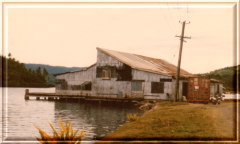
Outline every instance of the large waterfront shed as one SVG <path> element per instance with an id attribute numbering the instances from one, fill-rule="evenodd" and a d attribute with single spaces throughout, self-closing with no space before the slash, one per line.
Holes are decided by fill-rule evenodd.
<path id="1" fill-rule="evenodd" d="M 56 87 L 56 93 L 70 95 L 79 95 L 100 97 L 115 98 L 146 99 L 160 99 L 167 100 L 173 95 L 176 81 L 175 77 L 177 68 L 175 65 L 171 64 L 164 60 L 160 59 L 143 56 L 135 54 L 128 53 L 105 49 L 101 48 L 97 48 L 97 62 L 89 67 L 82 69 L 78 71 L 68 72 L 56 75 L 56 79 L 58 80 Z M 180 80 L 179 95 L 181 99 L 183 96 L 187 96 L 188 92 L 186 90 L 188 86 L 186 83 L 189 80 L 186 78 L 193 76 L 192 74 L 182 69 L 180 71 Z"/>

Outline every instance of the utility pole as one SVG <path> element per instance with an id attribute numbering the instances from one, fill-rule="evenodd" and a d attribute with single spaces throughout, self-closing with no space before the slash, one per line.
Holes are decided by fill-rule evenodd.
<path id="1" fill-rule="evenodd" d="M 176 37 L 180 37 L 180 48 L 179 53 L 178 64 L 176 76 L 176 80 L 175 91 L 174 101 L 179 101 L 179 80 L 180 72 L 181 60 L 182 52 L 183 42 L 187 42 L 184 40 L 184 38 L 191 39 L 191 37 L 185 37 L 184 34 L 185 28 L 185 24 L 189 24 L 191 22 L 186 23 L 186 21 L 183 21 L 182 24 L 182 31 L 180 36 L 176 36 Z M 179 22 L 181 23 L 180 20 Z"/>

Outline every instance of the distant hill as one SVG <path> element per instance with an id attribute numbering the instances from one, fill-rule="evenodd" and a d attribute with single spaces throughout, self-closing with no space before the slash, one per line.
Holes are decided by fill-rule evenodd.
<path id="1" fill-rule="evenodd" d="M 198 75 L 210 78 L 216 79 L 222 81 L 224 84 L 224 88 L 225 86 L 226 90 L 231 91 L 236 93 L 237 91 L 237 74 L 238 76 L 238 80 L 240 83 L 240 75 L 239 68 L 240 70 L 240 65 L 237 66 L 227 67 L 220 69 L 209 72 L 210 73 L 198 74 Z M 240 89 L 240 86 L 238 86 L 238 89 Z"/>
<path id="2" fill-rule="evenodd" d="M 48 71 L 49 75 L 48 76 L 47 83 L 55 85 L 56 81 L 56 79 L 53 75 L 55 74 L 68 72 L 71 71 L 79 70 L 83 68 L 84 67 L 70 67 L 58 66 L 54 66 L 42 64 L 24 64 L 25 66 L 25 68 L 33 70 L 36 70 L 39 66 L 41 69 L 45 69 L 44 68 Z"/>
<path id="3" fill-rule="evenodd" d="M 24 64 L 18 61 L 14 58 L 13 59 L 9 53 L 9 58 L 3 57 L 5 56 L 0 56 L 1 66 L 1 68 L 6 69 L 8 71 L 2 70 L 1 69 L 0 76 L 2 79 L 0 85 L 0 87 L 50 87 L 55 86 L 49 83 L 48 84 L 48 79 L 49 75 L 46 69 L 43 69 L 39 67 L 38 68 L 34 70 L 25 68 Z M 6 63 L 7 61 L 7 65 Z"/>
<path id="4" fill-rule="evenodd" d="M 24 64 L 27 69 L 30 69 L 35 70 L 39 67 L 44 68 L 51 74 L 63 73 L 66 72 L 78 70 L 82 69 L 84 67 L 70 67 L 58 66 L 54 66 L 42 64 Z"/>

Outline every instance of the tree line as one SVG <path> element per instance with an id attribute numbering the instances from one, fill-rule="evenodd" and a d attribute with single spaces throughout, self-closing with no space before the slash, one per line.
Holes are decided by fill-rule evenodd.
<path id="1" fill-rule="evenodd" d="M 207 73 L 203 74 L 198 74 L 201 76 L 202 76 L 214 79 L 221 80 L 219 81 L 223 82 L 224 88 L 225 86 L 226 91 L 228 91 L 232 92 L 237 93 L 237 89 L 239 94 L 240 86 L 240 85 L 237 85 L 237 82 L 240 82 L 240 65 L 237 66 L 227 67 L 220 69 Z"/>
<path id="2" fill-rule="evenodd" d="M 52 85 L 47 83 L 47 82 L 49 75 L 48 71 L 45 68 L 43 69 L 39 67 L 35 70 L 25 68 L 25 64 L 21 63 L 14 58 L 11 57 L 11 53 L 10 55 L 9 53 L 8 58 L 4 56 L 0 56 L 1 60 L 1 69 L 2 67 L 0 74 L 1 78 L 2 78 L 0 86 L 3 87 L 49 87 L 54 85 Z"/>

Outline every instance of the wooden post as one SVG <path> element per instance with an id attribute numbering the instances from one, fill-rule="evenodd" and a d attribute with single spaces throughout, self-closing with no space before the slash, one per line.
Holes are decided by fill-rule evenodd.
<path id="1" fill-rule="evenodd" d="M 185 43 L 184 38 L 189 38 L 190 40 L 190 37 L 185 37 L 184 34 L 186 21 L 183 21 L 182 26 L 182 31 L 181 36 L 177 36 L 175 37 L 180 37 L 180 48 L 179 53 L 178 64 L 176 76 L 175 92 L 174 101 L 178 101 L 179 99 L 179 81 L 180 71 L 181 61 L 182 51 L 183 43 L 184 41 Z"/>
<path id="2" fill-rule="evenodd" d="M 24 96 L 25 100 L 29 100 L 29 94 L 28 96 L 29 92 L 29 89 L 25 89 L 25 98 Z"/>

